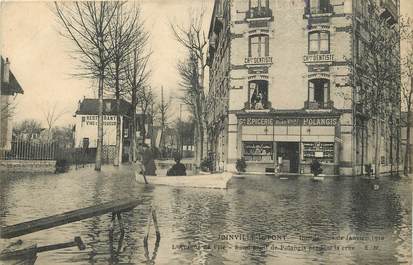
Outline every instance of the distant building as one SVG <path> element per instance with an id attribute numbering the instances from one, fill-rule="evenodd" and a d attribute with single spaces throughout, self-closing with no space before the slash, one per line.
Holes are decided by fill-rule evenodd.
<path id="1" fill-rule="evenodd" d="M 1 75 L 0 90 L 0 151 L 11 150 L 12 132 L 13 109 L 14 107 L 13 102 L 15 94 L 23 94 L 24 92 L 22 88 L 14 75 L 10 69 L 10 63 L 7 57 L 4 61 L 2 56 L 1 59 L 1 64 L 0 71 Z"/>
<path id="2" fill-rule="evenodd" d="M 208 118 L 208 152 L 215 155 L 215 168 L 235 170 L 236 159 L 247 159 L 247 170 L 260 172 L 277 170 L 281 172 L 300 173 L 310 173 L 310 162 L 316 158 L 321 161 L 325 174 L 355 175 L 360 174 L 364 165 L 372 163 L 374 146 L 371 123 L 366 124 L 357 112 L 357 95 L 352 93 L 352 88 L 348 81 L 350 73 L 347 58 L 352 58 L 355 65 L 363 50 L 367 27 L 364 22 L 370 9 L 370 1 L 364 0 L 216 0 L 210 25 L 208 63 L 209 67 Z M 380 16 L 386 18 L 391 25 L 398 24 L 399 0 L 374 0 L 380 5 Z M 381 171 L 386 172 L 392 168 L 391 161 L 395 161 L 394 148 L 388 134 L 382 134 Z"/>
<path id="3" fill-rule="evenodd" d="M 75 131 L 74 135 L 76 148 L 97 148 L 98 124 L 98 99 L 90 99 L 86 98 L 79 102 L 78 108 L 75 114 L 76 121 L 75 124 Z M 116 106 L 116 99 L 103 99 L 103 142 L 105 155 L 109 157 L 109 160 L 113 160 L 113 157 L 116 144 L 116 127 L 117 123 Z M 128 160 L 131 141 L 131 134 L 130 134 L 132 118 L 132 107 L 130 103 L 122 99 L 120 104 L 121 126 L 121 144 L 119 154 L 122 162 Z M 142 113 L 137 113 L 137 140 L 141 137 L 142 127 Z M 149 133 L 148 124 L 145 125 L 147 134 Z"/>

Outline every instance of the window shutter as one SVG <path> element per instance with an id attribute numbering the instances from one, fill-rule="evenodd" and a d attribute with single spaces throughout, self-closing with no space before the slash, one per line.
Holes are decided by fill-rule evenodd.
<path id="1" fill-rule="evenodd" d="M 265 36 L 264 39 L 265 37 L 265 56 L 269 56 L 269 36 Z"/>

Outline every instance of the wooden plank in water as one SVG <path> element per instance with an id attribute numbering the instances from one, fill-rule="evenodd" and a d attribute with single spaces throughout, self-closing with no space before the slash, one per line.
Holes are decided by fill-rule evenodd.
<path id="1" fill-rule="evenodd" d="M 135 199 L 123 199 L 109 202 L 98 205 L 71 211 L 47 217 L 25 222 L 9 226 L 2 227 L 0 230 L 0 238 L 12 238 L 46 229 L 78 221 L 96 216 L 102 215 L 108 213 L 118 213 L 132 210 L 134 208 L 141 202 L 141 200 Z"/>

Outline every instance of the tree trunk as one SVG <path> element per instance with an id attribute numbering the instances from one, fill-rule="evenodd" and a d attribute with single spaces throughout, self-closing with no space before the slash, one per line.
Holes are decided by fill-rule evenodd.
<path id="1" fill-rule="evenodd" d="M 393 167 L 394 169 L 393 165 L 394 167 L 393 162 L 393 140 L 394 142 L 392 132 L 390 132 L 390 165 L 391 167 L 390 172 L 392 177 L 393 175 Z"/>
<path id="2" fill-rule="evenodd" d="M 364 120 L 360 122 L 362 123 L 361 130 L 361 175 L 365 175 L 363 174 L 364 170 Z"/>
<path id="3" fill-rule="evenodd" d="M 200 131 L 201 135 L 201 140 L 200 138 L 201 144 L 201 160 L 207 157 L 207 140 L 206 134 L 207 130 L 207 126 L 205 118 L 206 111 L 205 104 L 204 83 L 205 69 L 203 66 L 203 59 L 201 62 L 201 68 L 199 76 L 199 80 L 200 84 L 199 83 L 200 95 L 200 113 L 199 113 L 201 129 Z M 201 58 L 204 58 L 202 51 L 202 50 L 200 52 Z"/>
<path id="4" fill-rule="evenodd" d="M 121 125 L 120 106 L 120 96 L 118 84 L 115 86 L 117 86 L 116 91 L 117 89 L 116 96 L 116 111 L 117 115 L 116 134 L 116 145 L 115 149 L 114 166 L 119 166 L 120 162 L 120 161 L 119 157 L 122 152 L 120 149 L 121 147 L 121 129 L 122 123 Z"/>
<path id="5" fill-rule="evenodd" d="M 131 135 L 130 147 L 129 158 L 129 162 L 132 162 L 136 160 L 136 127 L 137 129 L 136 120 L 136 104 L 137 106 L 136 97 L 136 90 L 134 87 L 132 90 L 132 122 L 131 131 L 130 135 Z"/>
<path id="6" fill-rule="evenodd" d="M 142 119 L 142 144 L 145 144 L 146 136 L 146 132 L 147 134 L 145 125 L 146 123 L 146 116 L 147 111 L 146 110 L 143 112 Z"/>
<path id="7" fill-rule="evenodd" d="M 406 147 L 404 157 L 404 175 L 406 175 L 406 176 L 410 173 L 412 173 L 412 169 L 411 162 L 412 164 L 411 151 L 410 133 L 411 129 L 411 109 L 412 108 L 408 107 L 407 112 L 406 131 Z"/>
<path id="8" fill-rule="evenodd" d="M 378 178 L 380 174 L 381 152 L 381 144 L 380 146 L 381 140 L 381 121 L 379 117 L 376 121 L 375 128 L 375 154 L 374 158 L 375 172 L 375 177 Z"/>
<path id="9" fill-rule="evenodd" d="M 99 76 L 98 93 L 98 103 L 99 101 L 98 108 L 98 129 L 97 148 L 96 155 L 95 168 L 96 172 L 101 170 L 102 160 L 103 139 L 103 87 L 104 77 L 103 73 Z"/>
<path id="10" fill-rule="evenodd" d="M 200 121 L 197 120 L 195 124 L 195 164 L 197 172 L 200 167 L 201 162 L 202 158 L 202 142 L 200 126 Z"/>
<path id="11" fill-rule="evenodd" d="M 397 132 L 396 133 L 397 140 L 396 147 L 396 169 L 398 177 L 400 173 L 400 167 L 400 143 L 400 118 L 399 116 L 398 122 L 396 128 Z"/>

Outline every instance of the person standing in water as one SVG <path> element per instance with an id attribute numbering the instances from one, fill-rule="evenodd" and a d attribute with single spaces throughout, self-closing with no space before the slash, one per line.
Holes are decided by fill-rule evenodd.
<path id="1" fill-rule="evenodd" d="M 154 156 L 152 152 L 147 144 L 142 144 L 140 149 L 140 153 L 142 166 L 142 173 L 146 176 L 156 176 L 156 166 L 154 160 Z"/>

